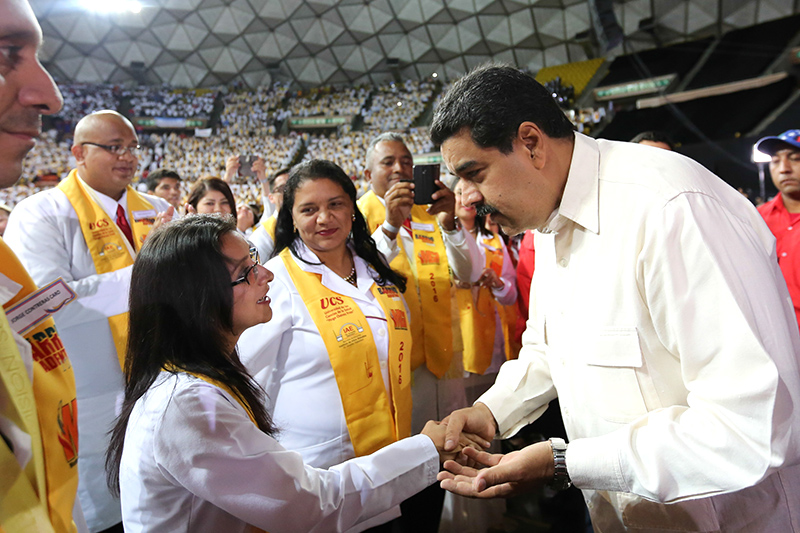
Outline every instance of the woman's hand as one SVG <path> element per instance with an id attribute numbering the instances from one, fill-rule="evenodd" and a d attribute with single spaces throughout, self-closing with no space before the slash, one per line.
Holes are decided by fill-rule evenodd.
<path id="1" fill-rule="evenodd" d="M 491 289 L 497 290 L 503 287 L 504 283 L 502 279 L 498 276 L 494 270 L 490 268 L 485 268 L 481 274 L 479 278 L 477 283 L 482 286 Z"/>

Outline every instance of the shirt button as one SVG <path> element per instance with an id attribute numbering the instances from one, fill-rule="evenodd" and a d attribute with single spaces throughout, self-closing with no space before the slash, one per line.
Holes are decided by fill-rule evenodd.
<path id="1" fill-rule="evenodd" d="M 388 365 L 387 362 L 382 360 L 381 362 L 380 360 L 380 365 L 381 369 L 386 369 Z"/>
<path id="2" fill-rule="evenodd" d="M 568 261 L 566 258 L 562 258 L 559 262 L 559 264 L 561 267 L 565 267 L 568 265 Z"/>
<path id="3" fill-rule="evenodd" d="M 378 331 L 378 333 L 380 337 L 384 337 L 386 334 L 386 330 L 382 328 Z"/>
<path id="4" fill-rule="evenodd" d="M 793 229 L 793 226 L 790 226 L 786 229 L 791 230 Z"/>
<path id="5" fill-rule="evenodd" d="M 781 255 L 782 257 L 786 257 L 788 254 L 785 252 L 784 251 Z"/>

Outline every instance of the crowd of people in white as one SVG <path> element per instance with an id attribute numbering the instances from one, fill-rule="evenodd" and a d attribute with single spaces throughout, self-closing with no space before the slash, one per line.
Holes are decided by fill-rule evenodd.
<path id="1" fill-rule="evenodd" d="M 436 82 L 407 80 L 401 83 L 345 88 L 323 87 L 305 91 L 292 91 L 286 81 L 251 89 L 236 86 L 225 88 L 188 90 L 173 89 L 165 86 L 128 89 L 106 84 L 81 84 L 61 85 L 65 108 L 56 116 L 60 120 L 62 135 L 54 128 L 45 131 L 26 159 L 23 178 L 16 186 L 0 191 L 0 202 L 12 207 L 26 197 L 55 183 L 76 165 L 70 152 L 69 126 L 86 114 L 102 109 L 117 109 L 126 98 L 129 103 L 131 116 L 194 117 L 209 118 L 219 94 L 224 106 L 214 133 L 206 138 L 188 133 L 140 133 L 141 150 L 139 157 L 141 177 L 158 168 L 174 169 L 183 179 L 181 187 L 184 197 L 195 181 L 204 176 L 225 176 L 227 159 L 232 155 L 254 155 L 264 160 L 267 173 L 300 160 L 319 158 L 336 162 L 355 182 L 359 195 L 369 190 L 363 177 L 366 148 L 371 138 L 384 130 L 402 131 L 409 149 L 415 154 L 426 154 L 435 150 L 425 127 L 414 127 L 436 92 Z M 323 133 L 280 130 L 282 123 L 290 117 L 331 116 L 363 116 L 363 127 L 353 130 L 353 122 Z M 261 203 L 262 188 L 256 179 L 235 177 L 230 185 L 239 202 L 254 204 Z M 444 84 L 434 98 L 433 107 L 450 85 Z M 591 120 L 597 117 L 574 112 L 572 118 Z"/>

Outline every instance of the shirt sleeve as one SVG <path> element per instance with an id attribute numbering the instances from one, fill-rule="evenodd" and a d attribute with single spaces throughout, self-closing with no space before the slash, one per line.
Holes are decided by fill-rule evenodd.
<path id="1" fill-rule="evenodd" d="M 378 226 L 372 235 L 372 237 L 376 244 L 377 249 L 386 257 L 387 263 L 391 263 L 397 256 L 399 252 L 399 246 L 396 239 L 400 238 L 399 234 L 393 239 L 387 236 L 382 230 L 382 226 Z"/>
<path id="2" fill-rule="evenodd" d="M 711 197 L 701 194 L 683 194 L 672 200 L 649 222 L 639 262 L 637 280 L 659 340 L 669 352 L 680 359 L 681 378 L 688 393 L 686 405 L 673 405 L 651 411 L 644 416 L 604 436 L 572 440 L 567 451 L 567 466 L 577 487 L 631 492 L 655 501 L 672 502 L 736 491 L 756 484 L 781 467 L 797 462 L 800 452 L 798 421 L 792 409 L 800 400 L 800 380 L 796 354 L 800 352 L 800 345 L 787 294 L 782 290 L 774 254 L 765 252 L 763 240 L 751 223 L 730 212 Z"/>
<path id="3" fill-rule="evenodd" d="M 286 450 L 275 440 L 262 432 L 252 423 L 242 408 L 229 396 L 218 388 L 202 383 L 175 392 L 156 431 L 154 445 L 155 460 L 161 469 L 187 490 L 242 520 L 272 533 L 303 531 L 315 532 L 342 531 L 394 506 L 434 482 L 438 468 L 438 453 L 428 437 L 420 435 L 392 444 L 371 455 L 354 459 L 325 470 L 305 466 L 299 453 Z"/>
<path id="4" fill-rule="evenodd" d="M 453 272 L 454 277 L 458 280 L 473 283 L 479 279 L 484 262 L 475 239 L 468 235 L 463 228 L 450 232 L 445 231 L 440 227 L 441 232 L 445 246 L 449 264 Z"/>
<path id="5" fill-rule="evenodd" d="M 529 320 L 522 336 L 522 346 L 518 359 L 506 361 L 501 367 L 494 385 L 476 401 L 486 404 L 492 412 L 497 423 L 499 437 L 506 439 L 512 436 L 525 426 L 538 419 L 547 408 L 550 402 L 557 397 L 546 355 L 546 349 L 544 335 L 544 318 L 537 314 L 535 283 L 530 292 L 531 303 Z"/>
<path id="6" fill-rule="evenodd" d="M 59 208 L 51 198 L 39 195 L 45 193 L 40 193 L 19 204 L 12 212 L 4 238 L 17 255 L 36 283 L 42 287 L 61 276 L 79 298 L 70 304 L 68 313 L 58 313 L 55 318 L 60 329 L 127 312 L 128 308 L 127 298 L 130 284 L 131 266 L 103 274 L 78 275 L 74 273 L 77 259 L 72 256 L 77 253 L 89 254 L 82 240 L 80 250 L 71 249 L 76 241 L 67 242 L 69 232 L 61 224 L 80 232 L 78 221 L 58 212 Z M 83 239 L 82 234 L 74 239 Z"/>

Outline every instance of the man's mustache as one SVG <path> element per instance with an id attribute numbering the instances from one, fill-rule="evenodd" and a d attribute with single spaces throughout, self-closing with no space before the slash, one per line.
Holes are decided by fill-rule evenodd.
<path id="1" fill-rule="evenodd" d="M 500 212 L 496 208 L 484 203 L 476 207 L 476 211 L 477 215 L 485 217 L 491 214 L 494 214 Z"/>

